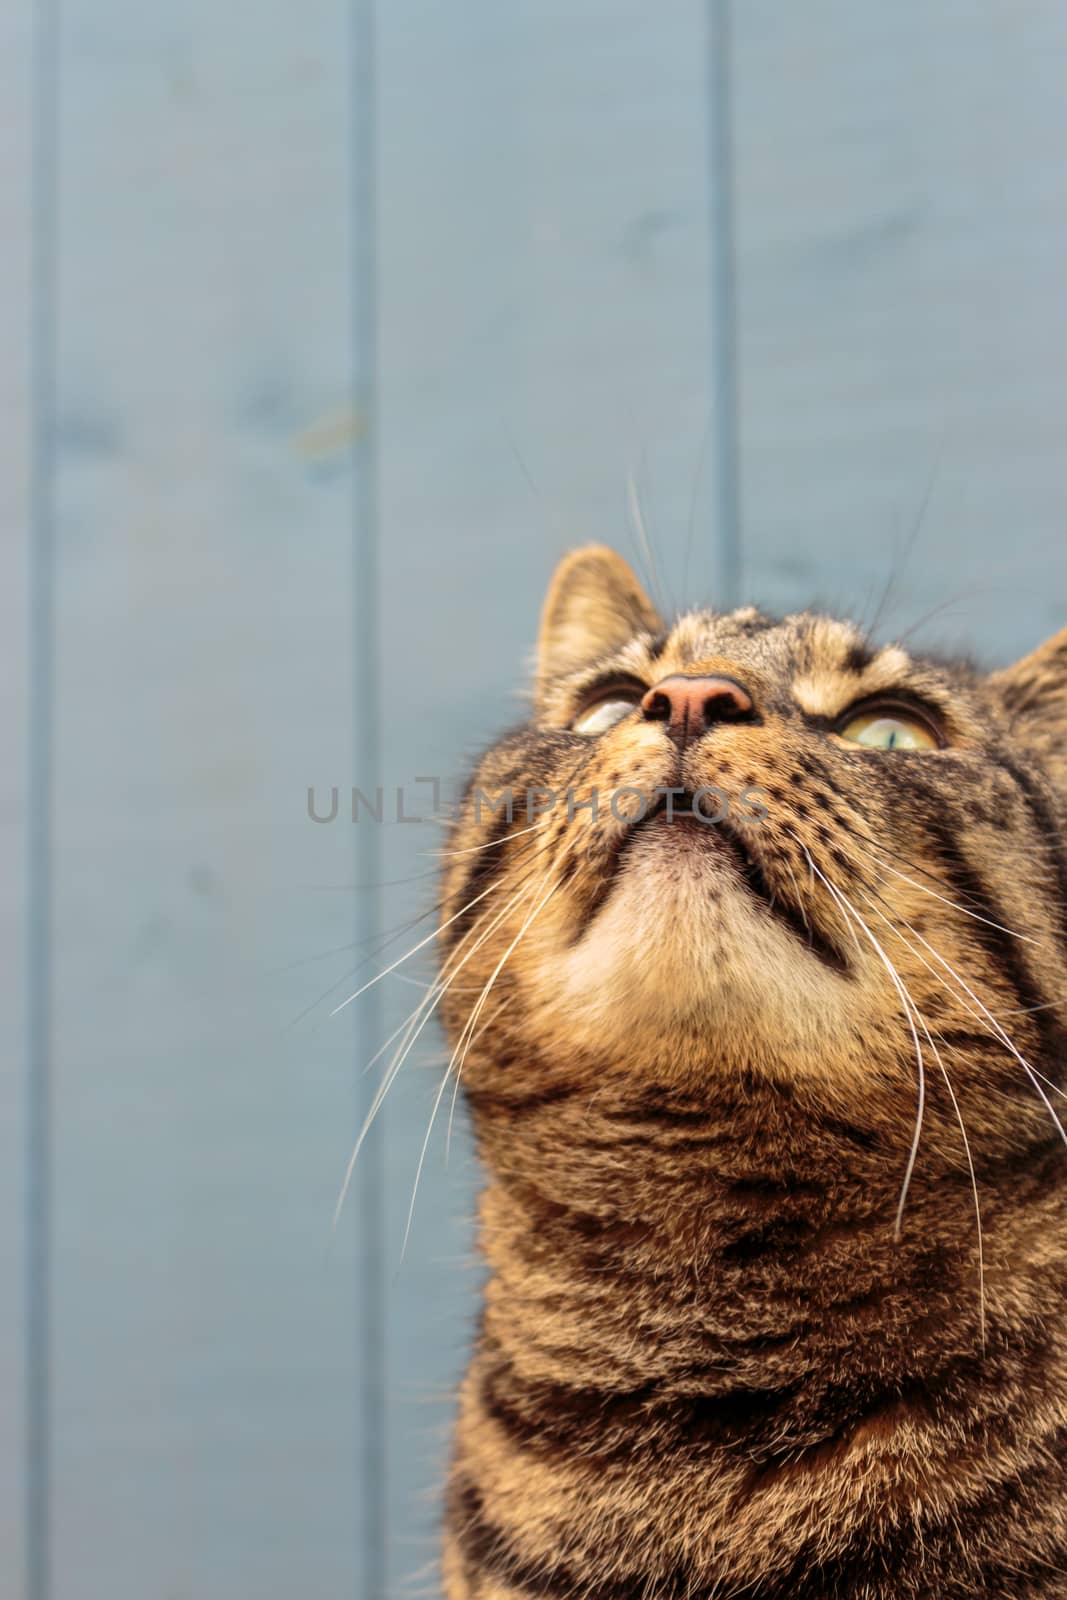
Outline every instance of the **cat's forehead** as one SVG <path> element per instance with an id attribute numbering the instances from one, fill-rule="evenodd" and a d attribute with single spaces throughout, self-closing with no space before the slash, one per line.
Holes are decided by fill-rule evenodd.
<path id="1" fill-rule="evenodd" d="M 799 613 L 779 619 L 767 616 L 751 606 L 729 613 L 694 611 L 681 616 L 660 641 L 663 661 L 683 670 L 709 657 L 728 653 L 739 661 L 775 674 L 856 671 L 868 666 L 876 653 L 855 624 L 814 613 Z"/>
<path id="2" fill-rule="evenodd" d="M 855 624 L 814 613 L 798 613 L 778 620 L 749 606 L 727 614 L 693 610 L 679 618 L 669 630 L 655 639 L 636 640 L 626 653 L 634 669 L 653 670 L 660 676 L 702 668 L 748 673 L 759 687 L 788 693 L 804 710 L 814 715 L 832 715 L 859 695 L 882 692 L 904 681 L 916 669 L 911 657 L 899 645 L 874 646 Z"/>

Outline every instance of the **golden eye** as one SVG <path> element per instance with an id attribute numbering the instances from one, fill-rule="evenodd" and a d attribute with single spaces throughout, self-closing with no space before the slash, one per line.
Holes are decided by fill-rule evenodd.
<path id="1" fill-rule="evenodd" d="M 599 735 L 621 721 L 635 709 L 643 691 L 636 689 L 615 687 L 591 704 L 577 716 L 571 725 L 574 731 L 580 734 L 592 736 Z"/>
<path id="2" fill-rule="evenodd" d="M 843 739 L 874 749 L 885 750 L 926 751 L 940 748 L 941 742 L 933 728 L 924 718 L 899 709 L 875 707 L 860 712 L 840 726 L 839 733 Z"/>

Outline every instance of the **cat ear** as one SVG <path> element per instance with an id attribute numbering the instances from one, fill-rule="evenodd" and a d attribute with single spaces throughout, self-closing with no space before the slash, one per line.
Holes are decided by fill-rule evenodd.
<path id="1" fill-rule="evenodd" d="M 1044 765 L 1055 781 L 1067 786 L 1067 627 L 1018 662 L 992 675 L 989 682 L 998 692 L 1020 740 Z"/>
<path id="2" fill-rule="evenodd" d="M 607 546 L 589 545 L 570 552 L 556 569 L 543 606 L 537 652 L 537 682 L 540 690 L 551 680 L 618 650 L 638 632 L 661 633 L 663 625 L 655 608 L 626 561 Z"/>

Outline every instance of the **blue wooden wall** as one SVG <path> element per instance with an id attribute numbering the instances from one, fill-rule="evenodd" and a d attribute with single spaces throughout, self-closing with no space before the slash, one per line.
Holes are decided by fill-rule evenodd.
<path id="1" fill-rule="evenodd" d="M 475 1173 L 462 1128 L 445 1163 L 444 1116 L 430 1143 L 405 1251 L 408 1207 L 442 1059 L 434 1037 L 397 1079 L 335 1232 L 331 1213 L 352 1142 L 382 1066 L 361 1071 L 420 995 L 396 977 L 332 1017 L 329 1012 L 366 976 L 369 944 L 427 908 L 438 826 L 309 821 L 306 793 L 455 777 L 471 749 L 513 716 L 543 583 L 568 543 L 597 537 L 635 554 L 627 482 L 633 476 L 667 596 L 869 609 L 895 569 L 884 629 L 946 640 L 1003 660 L 1067 621 L 1063 432 L 1067 406 L 1067 11 L 1056 1 L 666 0 L 538 0 L 538 4 L 243 0 L 9 0 L 0 17 L 0 742 L 0 1283 L 0 1592 L 20 1600 L 319 1600 L 435 1594 L 434 1524 L 451 1396 L 478 1283 L 468 1220 Z"/>

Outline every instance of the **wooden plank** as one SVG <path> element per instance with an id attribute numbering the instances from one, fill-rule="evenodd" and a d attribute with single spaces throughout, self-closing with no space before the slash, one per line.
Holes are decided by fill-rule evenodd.
<path id="1" fill-rule="evenodd" d="M 637 477 L 664 588 L 680 597 L 687 535 L 710 404 L 705 93 L 706 35 L 702 4 L 657 8 L 617 0 L 514 8 L 481 1 L 457 9 L 406 0 L 379 12 L 383 761 L 378 780 L 390 787 L 427 773 L 454 780 L 470 753 L 514 719 L 542 592 L 555 559 L 568 545 L 598 537 L 635 553 L 627 502 L 627 474 Z M 420 1152 L 444 1062 L 438 1037 L 399 1076 L 387 1105 L 390 1587 L 404 1593 L 431 1568 L 452 1391 L 471 1325 L 478 1268 L 470 1256 L 470 1215 L 475 1177 L 465 1137 L 455 1138 L 447 1168 L 444 1151 L 449 1100 L 442 1105 L 423 1168 L 406 1252 L 402 1246 Z M 430 869 L 438 831 L 395 823 L 380 830 L 387 882 Z M 707 528 L 708 498 L 699 483 L 688 587 L 705 592 L 715 565 Z M 386 891 L 386 923 L 427 905 L 433 885 L 424 880 Z M 419 991 L 389 979 L 380 1029 L 384 1038 L 419 998 Z"/>
<path id="2" fill-rule="evenodd" d="M 27 1009 L 26 920 L 28 677 L 27 599 L 31 516 L 31 277 L 32 45 L 30 4 L 17 2 L 0 12 L 0 234 L 9 243 L 0 257 L 0 725 L 0 879 L 6 890 L 0 901 L 0 1187 L 0 1282 L 3 1286 L 3 1308 L 0 1312 L 0 1390 L 6 1397 L 0 1444 L 0 1590 L 17 1598 L 25 1594 L 24 1512 L 26 1507 L 25 1314 Z"/>
<path id="3" fill-rule="evenodd" d="M 655 14 L 636 4 L 436 7 L 419 0 L 379 8 L 380 420 L 383 740 L 376 771 L 346 770 L 357 641 L 350 636 L 351 449 L 367 420 L 351 407 L 352 288 L 367 243 L 350 232 L 348 18 L 337 0 L 314 0 L 310 10 L 76 4 L 64 21 L 57 500 L 60 533 L 57 870 L 56 1593 L 335 1596 L 359 1581 L 361 1379 L 352 1362 L 359 1313 L 348 1281 L 358 1210 L 330 1245 L 329 1214 L 352 1134 L 351 1014 L 282 1027 L 352 966 L 353 882 L 377 856 L 385 882 L 430 870 L 435 829 L 391 824 L 373 837 L 307 821 L 304 790 L 454 775 L 457 756 L 510 720 L 544 580 L 565 545 L 597 536 L 629 549 L 626 478 L 635 473 L 667 598 L 707 598 L 715 573 L 708 225 L 706 16 L 695 0 Z M 909 6 L 877 14 L 826 0 L 802 15 L 759 0 L 734 9 L 743 492 L 749 586 L 773 605 L 824 597 L 855 609 L 882 577 L 940 462 L 924 533 L 898 584 L 894 626 L 971 582 L 961 550 L 997 590 L 971 602 L 970 628 L 998 654 L 1021 648 L 1062 620 L 1065 592 L 1056 453 L 1065 317 L 1056 290 L 1063 178 L 1045 153 L 1061 140 L 1064 25 L 1052 0 L 1028 8 L 1026 30 L 991 2 L 968 25 Z M 405 1256 L 401 1240 L 437 1077 L 415 1067 L 399 1079 L 387 1112 L 388 1451 L 382 1467 L 392 1586 L 431 1561 L 444 1428 L 472 1309 L 468 1219 L 474 1176 L 462 1137 L 447 1171 L 433 1141 Z M 355 1006 L 364 1060 L 404 1014 L 397 982 L 378 1012 Z M 385 928 L 425 906 L 428 882 L 384 891 Z"/>
<path id="4" fill-rule="evenodd" d="M 348 12 L 341 0 L 312 0 L 301 8 L 71 1 L 63 16 L 56 500 L 59 530 L 56 797 L 55 1595 L 97 1600 L 152 1595 L 335 1599 L 354 1588 L 358 1500 L 352 1218 L 333 1239 L 329 1220 L 354 1121 L 351 1025 L 286 1027 L 324 982 L 314 954 L 351 941 L 351 901 L 317 887 L 352 875 L 352 831 L 309 822 L 305 790 L 345 766 L 351 738 L 351 444 L 360 427 L 351 410 Z"/>
<path id="5" fill-rule="evenodd" d="M 917 636 L 936 641 L 969 640 L 994 658 L 1022 652 L 1067 619 L 1067 547 L 1063 539 L 1065 487 L 1059 422 L 1067 401 L 1067 306 L 1061 289 L 1067 235 L 1067 177 L 1056 155 L 1067 134 L 1061 75 L 1067 58 L 1067 12 L 1052 0 L 1017 9 L 989 0 L 976 5 L 865 7 L 829 0 L 799 9 L 757 0 L 735 7 L 735 84 L 746 565 L 749 591 L 775 607 L 793 607 L 813 597 L 870 615 L 889 573 L 897 573 L 883 631 L 906 630 L 933 607 L 949 607 Z M 921 513 L 914 551 L 902 556 Z"/>

